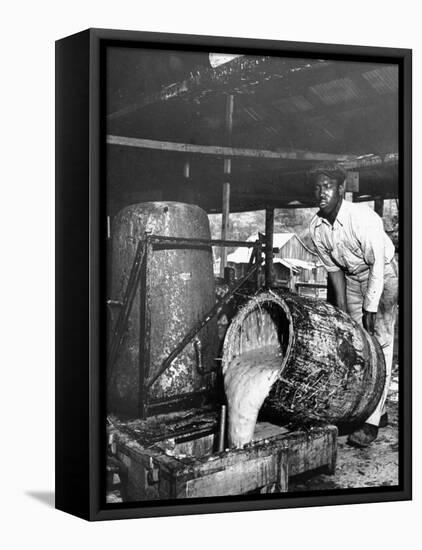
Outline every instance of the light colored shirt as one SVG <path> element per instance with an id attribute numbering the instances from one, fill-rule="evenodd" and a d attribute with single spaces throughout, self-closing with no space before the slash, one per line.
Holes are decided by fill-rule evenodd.
<path id="1" fill-rule="evenodd" d="M 347 275 L 352 276 L 368 272 L 368 282 L 366 294 L 363 303 L 363 308 L 368 311 L 373 312 L 377 311 L 384 284 L 384 265 L 393 259 L 395 250 L 392 242 L 384 231 L 382 219 L 371 209 L 364 205 L 343 200 L 333 225 L 327 220 L 317 215 L 310 221 L 310 233 L 317 252 L 328 272 L 334 272 L 342 269 Z"/>

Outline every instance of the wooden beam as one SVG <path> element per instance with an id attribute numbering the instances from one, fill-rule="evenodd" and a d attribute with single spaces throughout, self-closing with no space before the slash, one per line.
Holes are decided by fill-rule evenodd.
<path id="1" fill-rule="evenodd" d="M 351 162 L 356 160 L 356 155 L 340 154 L 334 154 L 291 149 L 274 151 L 257 149 L 225 147 L 221 146 L 200 145 L 174 142 L 145 139 L 111 135 L 107 135 L 106 142 L 110 145 L 115 145 L 162 151 L 209 155 L 220 157 L 240 157 L 264 159 L 289 160 L 314 161 Z"/>
<path id="2" fill-rule="evenodd" d="M 374 194 L 361 195 L 357 195 L 354 199 L 354 202 L 364 202 L 380 200 L 384 200 L 395 199 L 397 200 L 397 194 L 395 193 L 387 192 L 381 195 L 379 194 L 376 195 Z"/>
<path id="3" fill-rule="evenodd" d="M 356 157 L 348 161 L 342 161 L 342 167 L 346 170 L 353 170 L 367 168 L 378 168 L 384 166 L 390 167 L 398 164 L 399 157 L 398 153 L 392 153 L 382 156 L 375 155 L 371 155 Z"/>

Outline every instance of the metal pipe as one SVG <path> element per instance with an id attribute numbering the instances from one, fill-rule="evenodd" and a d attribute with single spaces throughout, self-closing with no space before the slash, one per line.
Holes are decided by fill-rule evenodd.
<path id="1" fill-rule="evenodd" d="M 227 409 L 226 405 L 222 405 L 221 408 L 220 418 L 219 431 L 218 452 L 220 452 L 224 451 L 225 436 L 226 428 L 226 416 Z"/>

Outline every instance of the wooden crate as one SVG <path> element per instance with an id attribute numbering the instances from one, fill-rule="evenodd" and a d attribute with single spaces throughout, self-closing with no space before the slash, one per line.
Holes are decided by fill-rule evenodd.
<path id="1" fill-rule="evenodd" d="M 330 473 L 334 473 L 337 447 L 337 428 L 333 426 L 314 428 L 304 431 L 289 432 L 285 428 L 266 423 L 258 423 L 252 443 L 241 449 L 229 449 L 219 453 L 215 451 L 217 428 L 216 414 L 198 414 L 193 425 L 188 422 L 184 430 L 179 430 L 178 435 L 153 442 L 145 440 L 145 434 L 140 424 L 115 422 L 110 430 L 115 456 L 120 463 L 121 493 L 124 501 L 132 501 L 237 495 L 255 492 L 288 492 L 288 477 L 323 467 Z"/>

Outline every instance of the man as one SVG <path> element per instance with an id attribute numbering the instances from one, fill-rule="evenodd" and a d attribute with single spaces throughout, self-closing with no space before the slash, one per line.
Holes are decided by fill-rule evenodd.
<path id="1" fill-rule="evenodd" d="M 386 379 L 384 391 L 375 411 L 362 425 L 349 436 L 348 443 L 358 447 L 366 447 L 376 439 L 379 427 L 383 427 L 388 423 L 385 404 L 391 377 L 393 353 L 394 329 L 397 307 L 398 280 L 396 263 L 394 259 L 394 245 L 384 231 L 382 219 L 369 207 L 343 200 L 346 173 L 336 167 L 325 168 L 314 172 L 314 192 L 320 210 L 310 222 L 310 233 L 317 252 L 328 272 L 328 282 L 333 294 L 331 301 L 336 306 L 347 312 L 371 334 L 376 336 L 383 350 L 386 366 Z"/>

